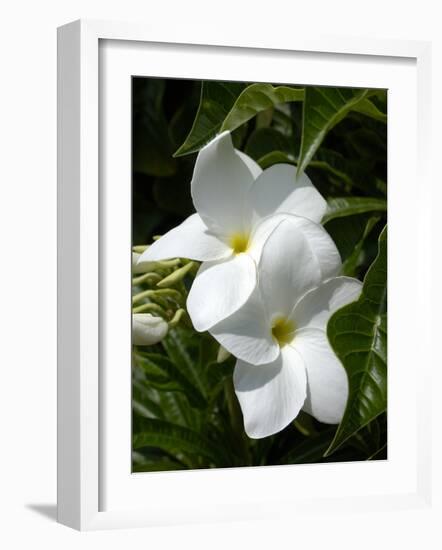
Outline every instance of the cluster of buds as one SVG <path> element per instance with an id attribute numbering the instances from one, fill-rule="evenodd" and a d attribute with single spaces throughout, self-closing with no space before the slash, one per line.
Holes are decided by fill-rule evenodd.
<path id="1" fill-rule="evenodd" d="M 191 324 L 185 308 L 185 304 L 188 291 L 185 284 L 185 276 L 195 276 L 199 266 L 197 262 L 179 258 L 161 261 L 149 262 L 138 262 L 140 254 L 146 250 L 149 246 L 134 246 L 132 250 L 132 323 L 133 327 L 132 334 L 133 344 L 142 346 L 156 344 L 166 336 L 170 328 L 174 327 L 180 323 Z"/>

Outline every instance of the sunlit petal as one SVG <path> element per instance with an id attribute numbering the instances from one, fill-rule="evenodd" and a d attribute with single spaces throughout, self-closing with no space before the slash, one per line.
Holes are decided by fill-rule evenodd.
<path id="1" fill-rule="evenodd" d="M 297 303 L 291 315 L 291 319 L 295 322 L 297 328 L 309 327 L 326 330 L 327 322 L 334 311 L 358 299 L 362 289 L 362 283 L 356 279 L 342 276 L 329 279 L 305 294 Z"/>
<path id="2" fill-rule="evenodd" d="M 296 333 L 294 341 L 291 345 L 302 356 L 307 373 L 307 397 L 303 409 L 314 416 L 318 420 L 325 423 L 336 424 L 341 421 L 346 405 L 348 394 L 348 382 L 346 372 L 330 346 L 325 332 L 318 329 L 305 328 Z"/>
<path id="3" fill-rule="evenodd" d="M 246 165 L 249 169 L 252 175 L 254 180 L 256 180 L 261 173 L 263 172 L 258 163 L 253 159 L 242 151 L 235 149 L 236 154 L 237 154 Z"/>
<path id="4" fill-rule="evenodd" d="M 250 231 L 251 213 L 250 207 L 246 199 L 248 191 L 254 181 L 254 177 L 250 169 L 233 147 L 230 133 L 225 131 L 200 150 L 195 164 L 191 187 L 192 198 L 196 209 L 207 226 L 216 234 L 223 234 L 227 236 L 232 233 Z"/>
<path id="5" fill-rule="evenodd" d="M 321 270 L 315 253 L 304 234 L 291 219 L 286 219 L 280 223 L 267 240 L 263 249 L 259 266 L 259 284 L 265 304 L 274 315 L 288 317 L 299 298 L 321 281 Z"/>
<path id="6" fill-rule="evenodd" d="M 250 297 L 242 307 L 236 312 L 210 329 L 210 332 L 223 347 L 239 359 L 257 365 L 270 362 L 276 359 L 279 354 L 279 346 L 272 337 L 269 319 L 260 295 L 259 289 L 257 287 Z"/>
<path id="7" fill-rule="evenodd" d="M 254 218 L 259 220 L 272 214 L 281 212 L 299 215 L 318 223 L 320 222 L 326 210 L 326 201 L 315 188 L 306 174 L 297 176 L 297 168 L 289 164 L 276 164 L 262 172 L 250 189 L 249 196 L 254 212 Z"/>
<path id="8" fill-rule="evenodd" d="M 207 261 L 225 258 L 231 254 L 231 249 L 222 241 L 208 230 L 206 226 L 198 214 L 193 214 L 182 223 L 168 232 L 150 246 L 146 251 L 142 253 L 138 260 L 138 264 L 149 261 L 154 261 L 167 259 L 171 258 L 182 257 L 200 261 Z"/>
<path id="9" fill-rule="evenodd" d="M 257 366 L 238 360 L 234 372 L 234 387 L 243 413 L 245 430 L 250 438 L 263 438 L 280 431 L 295 419 L 303 405 L 306 397 L 306 373 L 302 359 L 298 353 L 290 347 L 285 346 L 276 360 L 269 364 Z"/>
<path id="10" fill-rule="evenodd" d="M 238 310 L 247 300 L 256 286 L 256 267 L 251 257 L 246 254 L 240 254 L 225 261 L 217 263 L 204 263 L 200 268 L 189 293 L 187 301 L 187 308 L 196 331 L 204 331 L 209 329 Z"/>

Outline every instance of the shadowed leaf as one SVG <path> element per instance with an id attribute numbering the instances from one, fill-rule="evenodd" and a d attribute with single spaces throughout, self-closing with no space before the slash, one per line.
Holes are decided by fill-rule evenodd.
<path id="1" fill-rule="evenodd" d="M 346 370 L 349 382 L 349 395 L 345 412 L 332 443 L 327 451 L 328 456 L 350 437 L 386 410 L 387 406 L 387 231 L 385 227 L 379 238 L 379 250 L 378 255 L 366 274 L 361 296 L 357 302 L 350 304 L 339 310 L 329 319 L 327 333 L 331 345 Z"/>

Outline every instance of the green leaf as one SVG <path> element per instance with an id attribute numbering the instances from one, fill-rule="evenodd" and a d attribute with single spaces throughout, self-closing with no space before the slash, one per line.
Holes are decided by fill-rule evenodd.
<path id="1" fill-rule="evenodd" d="M 386 460 L 387 458 L 387 443 L 385 443 L 375 452 L 366 459 L 368 460 Z"/>
<path id="2" fill-rule="evenodd" d="M 279 104 L 291 101 L 302 101 L 305 90 L 284 86 L 275 87 L 270 84 L 255 84 L 245 87 L 245 84 L 232 82 L 210 82 L 203 82 L 200 103 L 194 123 L 190 132 L 182 146 L 174 153 L 175 157 L 196 152 L 219 133 L 227 130 L 231 132 L 238 128 L 259 113 Z"/>
<path id="3" fill-rule="evenodd" d="M 379 250 L 378 255 L 366 274 L 361 295 L 358 301 L 348 305 L 334 313 L 328 322 L 327 333 L 331 345 L 346 370 L 349 382 L 349 395 L 345 412 L 334 438 L 326 453 L 327 457 L 349 438 L 386 410 L 387 406 L 387 239 L 386 226 L 379 237 Z"/>
<path id="4" fill-rule="evenodd" d="M 368 219 L 362 236 L 354 248 L 353 252 L 347 257 L 343 263 L 341 272 L 343 276 L 344 275 L 354 277 L 357 273 L 357 269 L 360 264 L 360 260 L 364 253 L 363 249 L 365 241 L 371 232 L 374 227 L 378 222 L 380 220 L 380 216 L 373 216 Z"/>
<path id="5" fill-rule="evenodd" d="M 338 123 L 359 103 L 366 98 L 369 93 L 369 89 L 314 87 L 310 86 L 305 88 L 305 95 L 303 113 L 303 125 L 298 168 L 298 173 L 302 173 L 307 166 L 329 131 Z"/>
<path id="6" fill-rule="evenodd" d="M 179 149 L 175 152 L 174 156 L 176 157 L 196 152 L 214 137 L 220 131 L 222 124 L 239 95 L 246 85 L 242 83 L 234 82 L 227 82 L 205 81 L 202 84 L 200 101 L 197 113 L 191 129 L 186 139 Z"/>
<path id="7" fill-rule="evenodd" d="M 192 384 L 201 391 L 202 396 L 206 394 L 204 373 L 198 367 L 197 361 L 193 360 L 191 353 L 192 345 L 196 343 L 196 349 L 198 346 L 199 338 L 195 332 L 177 328 L 170 330 L 167 336 L 161 343 L 171 361 Z"/>
<path id="8" fill-rule="evenodd" d="M 155 398 L 155 389 L 144 380 L 136 380 L 135 377 L 132 381 L 132 406 L 134 411 L 135 411 L 140 415 L 146 417 L 164 419 L 164 411 Z"/>
<path id="9" fill-rule="evenodd" d="M 133 449 L 139 449 L 145 447 L 156 447 L 173 454 L 182 452 L 204 457 L 215 463 L 219 462 L 219 457 L 223 455 L 223 451 L 202 435 L 196 431 L 165 421 L 154 419 L 141 418 L 137 420 L 137 431 L 133 436 Z"/>
<path id="10" fill-rule="evenodd" d="M 275 87 L 270 84 L 263 84 L 257 83 L 249 86 L 244 90 L 241 93 L 223 122 L 221 127 L 221 131 L 227 130 L 232 131 L 240 126 L 261 112 L 282 103 L 304 100 L 304 89 L 282 86 Z"/>
<path id="11" fill-rule="evenodd" d="M 167 391 L 180 391 L 184 393 L 192 405 L 203 409 L 207 403 L 203 395 L 199 389 L 192 384 L 188 377 L 184 375 L 169 358 L 161 354 L 145 352 L 134 353 L 134 361 L 136 365 L 143 369 L 147 380 L 155 388 Z"/>
<path id="12" fill-rule="evenodd" d="M 322 220 L 322 224 L 325 224 L 331 220 L 338 218 L 371 212 L 385 212 L 387 209 L 387 201 L 383 199 L 360 197 L 343 197 L 341 198 L 332 198 L 327 201 L 327 210 Z"/>
<path id="13" fill-rule="evenodd" d="M 353 107 L 353 111 L 360 113 L 380 121 L 386 123 L 387 121 L 387 115 L 379 110 L 373 102 L 368 99 L 364 99 L 358 103 Z"/>
<path id="14" fill-rule="evenodd" d="M 294 156 L 289 154 L 282 151 L 274 151 L 267 154 L 258 159 L 257 161 L 260 166 L 263 170 L 275 164 L 284 163 L 297 165 Z"/>

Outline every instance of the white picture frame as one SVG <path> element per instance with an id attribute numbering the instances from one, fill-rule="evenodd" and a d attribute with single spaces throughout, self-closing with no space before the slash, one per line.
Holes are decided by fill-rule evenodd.
<path id="1" fill-rule="evenodd" d="M 355 508 L 364 511 L 427 507 L 431 500 L 431 458 L 428 390 L 430 386 L 430 361 L 422 362 L 420 376 L 414 380 L 412 366 L 420 351 L 430 346 L 430 314 L 432 277 L 431 252 L 432 236 L 427 208 L 431 195 L 428 155 L 430 110 L 429 89 L 431 44 L 426 42 L 358 39 L 353 37 L 281 38 L 279 44 L 249 39 L 232 43 L 202 43 L 185 35 L 164 36 L 140 25 L 113 22 L 77 21 L 58 29 L 58 184 L 59 188 L 58 249 L 58 522 L 82 530 L 248 519 L 317 512 L 333 506 L 338 514 Z M 316 477 L 316 486 L 306 484 L 296 497 L 274 488 L 286 486 L 296 467 L 284 467 L 131 475 L 127 467 L 131 444 L 128 436 L 130 391 L 128 378 L 114 368 L 105 373 L 102 357 L 109 357 L 102 333 L 123 329 L 119 356 L 124 358 L 131 335 L 124 328 L 125 295 L 116 307 L 123 315 L 111 315 L 124 325 L 106 325 L 107 297 L 108 288 L 121 288 L 125 280 L 130 294 L 130 270 L 111 270 L 117 274 L 103 285 L 105 267 L 110 267 L 109 242 L 112 227 L 106 221 L 128 206 L 130 195 L 110 192 L 112 176 L 127 181 L 129 145 L 102 134 L 109 104 L 127 96 L 127 75 L 138 74 L 148 47 L 152 48 L 148 68 L 150 76 L 234 78 L 237 65 L 237 79 L 259 80 L 253 61 L 246 66 L 237 61 L 248 55 L 249 60 L 271 58 L 272 63 L 260 80 L 283 81 L 277 68 L 297 56 L 304 83 L 313 82 L 320 63 L 325 72 L 317 83 L 344 84 L 341 71 L 354 67 L 347 85 L 363 85 L 371 62 L 378 63 L 380 72 L 372 71 L 371 85 L 392 80 L 392 67 L 400 85 L 407 79 L 414 79 L 406 98 L 416 111 L 416 127 L 411 128 L 411 138 L 401 138 L 400 103 L 391 102 L 389 153 L 393 158 L 389 179 L 403 181 L 405 192 L 411 183 L 410 173 L 419 173 L 420 186 L 415 195 L 395 202 L 394 185 L 389 197 L 389 216 L 393 222 L 389 235 L 389 281 L 399 279 L 403 257 L 394 247 L 403 238 L 414 239 L 419 261 L 390 293 L 390 304 L 400 303 L 400 291 L 413 284 L 416 292 L 408 305 L 410 318 L 418 315 L 424 320 L 416 330 L 417 349 L 406 353 L 394 347 L 394 334 L 398 342 L 405 322 L 399 310 L 390 319 L 394 359 L 406 363 L 393 386 L 389 374 L 389 425 L 389 441 L 393 444 L 388 463 L 370 463 L 371 473 L 352 464 L 303 466 L 302 478 Z M 415 426 L 409 460 L 401 457 L 399 435 L 395 453 L 396 419 L 403 396 L 416 401 L 406 411 L 408 426 Z M 187 497 L 171 507 L 169 502 L 135 496 L 141 484 L 159 497 L 162 488 Z M 419 233 L 413 234 L 402 224 L 400 212 L 418 204 Z M 126 208 L 114 253 L 124 260 L 127 245 L 129 212 Z M 119 130 L 108 135 L 128 141 L 127 113 L 122 110 L 111 123 Z M 115 158 L 114 148 L 122 151 L 111 173 L 102 157 Z M 398 150 L 400 140 L 409 161 L 406 170 L 400 166 Z M 249 491 L 249 498 L 241 500 L 233 489 L 242 486 Z M 189 56 L 186 68 L 180 69 L 179 55 Z M 102 87 L 113 91 L 103 100 Z M 218 496 L 212 503 L 207 502 L 211 492 Z M 357 487 L 359 478 L 365 478 L 365 487 Z M 260 495 L 254 492 L 257 483 L 261 484 Z M 222 72 L 230 60 L 229 72 Z"/>

